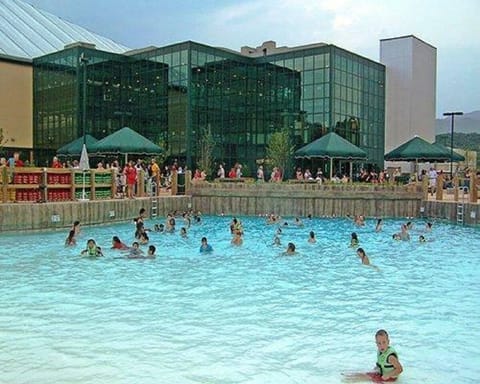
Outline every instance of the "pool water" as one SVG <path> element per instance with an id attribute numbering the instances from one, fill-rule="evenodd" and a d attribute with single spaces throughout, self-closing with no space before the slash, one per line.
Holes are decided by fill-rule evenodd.
<path id="1" fill-rule="evenodd" d="M 150 233 L 150 243 L 157 246 L 157 258 L 153 260 L 130 260 L 119 258 L 123 253 L 109 249 L 112 236 L 117 235 L 128 244 L 133 243 L 134 227 L 132 223 L 82 228 L 77 247 L 65 248 L 63 244 L 69 231 L 0 236 L 0 368 L 0 383 L 341 383 L 343 372 L 369 371 L 376 362 L 375 331 L 385 328 L 404 368 L 398 383 L 478 383 L 480 379 L 480 270 L 480 229 L 436 222 L 431 233 L 424 233 L 425 221 L 417 220 L 411 232 L 412 241 L 393 241 L 391 235 L 400 230 L 401 220 L 385 220 L 382 233 L 375 233 L 373 218 L 361 229 L 346 219 L 304 219 L 304 228 L 290 226 L 282 228 L 281 247 L 271 246 L 277 227 L 258 217 L 241 217 L 245 232 L 244 245 L 232 247 L 229 226 L 231 217 L 209 217 L 189 228 L 187 240 L 179 236 L 182 219 L 177 219 L 177 231 L 173 234 Z M 362 265 L 350 243 L 350 234 L 353 230 L 359 234 L 360 245 L 380 271 Z M 106 254 L 104 258 L 90 259 L 79 256 L 88 238 L 95 238 Z M 200 238 L 205 235 L 214 249 L 212 254 L 199 254 Z M 292 256 L 281 255 L 290 240 L 296 244 L 297 254 Z M 317 244 L 307 243 L 309 230 L 316 232 Z M 430 241 L 422 244 L 417 241 L 422 233 Z M 161 221 L 146 220 L 147 228 Z"/>

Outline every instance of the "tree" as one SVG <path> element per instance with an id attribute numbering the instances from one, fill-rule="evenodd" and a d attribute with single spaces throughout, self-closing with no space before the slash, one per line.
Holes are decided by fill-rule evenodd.
<path id="1" fill-rule="evenodd" d="M 290 164 L 291 164 L 294 151 L 294 146 L 291 139 L 290 135 L 287 129 L 281 129 L 283 130 L 273 133 L 266 149 L 268 162 L 273 166 L 279 167 L 283 175 L 285 171 L 291 169 Z"/>
<path id="2" fill-rule="evenodd" d="M 212 173 L 213 160 L 213 151 L 216 144 L 214 138 L 212 134 L 210 125 L 209 125 L 201 130 L 198 148 L 199 149 L 197 166 L 202 170 L 208 175 Z"/>

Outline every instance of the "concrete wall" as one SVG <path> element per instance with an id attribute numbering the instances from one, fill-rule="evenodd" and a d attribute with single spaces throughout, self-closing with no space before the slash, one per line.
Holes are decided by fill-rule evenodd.
<path id="1" fill-rule="evenodd" d="M 425 217 L 443 219 L 453 222 L 457 222 L 457 208 L 458 204 L 453 202 L 429 201 L 423 201 L 420 215 Z M 464 224 L 475 226 L 479 224 L 480 220 L 480 204 L 465 203 L 464 205 L 463 212 Z"/>
<path id="2" fill-rule="evenodd" d="M 272 212 L 285 216 L 305 216 L 311 213 L 314 217 L 357 215 L 361 214 L 370 217 L 428 217 L 446 219 L 456 223 L 457 204 L 452 202 L 422 201 L 422 190 L 391 186 L 357 185 L 336 185 L 320 186 L 316 184 L 274 184 L 268 183 L 258 184 L 236 183 L 197 183 L 190 186 L 191 196 L 167 196 L 158 198 L 157 212 L 158 222 L 163 221 L 167 213 L 176 210 L 180 212 L 190 208 L 205 214 L 217 215 L 222 212 L 228 215 L 261 215 Z M 132 220 L 142 207 L 150 214 L 152 210 L 152 201 L 148 198 L 129 200 L 110 200 L 81 202 L 0 204 L 0 232 L 12 231 L 62 229 L 69 227 L 76 219 L 84 225 L 91 225 Z M 480 215 L 480 204 L 464 204 L 465 225 L 476 225 Z"/>
<path id="3" fill-rule="evenodd" d="M 372 217 L 406 217 L 419 216 L 422 199 L 421 190 L 410 190 L 404 187 L 372 185 L 348 185 L 344 184 L 330 185 L 307 184 L 243 183 L 195 183 L 190 188 L 193 209 L 208 214 L 232 214 L 261 215 L 273 212 L 280 215 L 303 216 L 310 214 L 314 216 L 335 216 L 356 215 L 360 214 Z"/>
<path id="4" fill-rule="evenodd" d="M 150 214 L 152 205 L 150 198 L 129 200 L 113 200 L 78 202 L 46 203 L 34 204 L 23 203 L 9 204 L 0 204 L 0 231 L 17 231 L 51 229 L 69 227 L 75 220 L 79 220 L 83 225 L 89 225 L 105 223 L 128 221 L 137 216 L 140 209 L 145 208 Z M 187 209 L 191 201 L 190 196 L 169 196 L 158 198 L 157 212 L 159 217 L 163 219 L 167 213 L 174 210 L 183 211 Z"/>

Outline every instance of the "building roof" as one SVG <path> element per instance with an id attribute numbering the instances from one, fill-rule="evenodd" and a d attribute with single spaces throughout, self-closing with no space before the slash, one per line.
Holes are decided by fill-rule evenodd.
<path id="1" fill-rule="evenodd" d="M 65 45 L 78 41 L 93 43 L 97 49 L 117 53 L 122 53 L 130 49 L 112 40 L 91 32 L 84 28 L 69 22 L 20 0 L 0 0 L 0 55 L 18 58 L 30 59 L 63 49 Z"/>

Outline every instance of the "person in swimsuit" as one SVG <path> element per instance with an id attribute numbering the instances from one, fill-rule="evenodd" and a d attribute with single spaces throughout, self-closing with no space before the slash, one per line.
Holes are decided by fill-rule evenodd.
<path id="1" fill-rule="evenodd" d="M 69 234 L 65 241 L 65 246 L 74 246 L 76 245 L 75 232 L 73 229 L 69 231 Z"/>
<path id="2" fill-rule="evenodd" d="M 127 250 L 129 247 L 120 240 L 118 236 L 113 236 L 112 241 L 112 249 L 125 250 Z"/>
<path id="3" fill-rule="evenodd" d="M 95 257 L 104 256 L 100 247 L 96 245 L 96 243 L 94 239 L 88 239 L 86 249 L 81 252 L 81 256 Z"/>
<path id="4" fill-rule="evenodd" d="M 210 244 L 209 245 L 206 237 L 202 237 L 201 241 L 200 252 L 201 253 L 209 253 L 213 251 L 213 249 L 211 245 Z"/>
<path id="5" fill-rule="evenodd" d="M 357 247 L 359 245 L 359 241 L 358 236 L 354 231 L 351 235 L 351 240 L 350 247 Z"/>
<path id="6" fill-rule="evenodd" d="M 358 257 L 361 259 L 362 265 L 364 265 L 369 266 L 378 270 L 380 269 L 374 265 L 370 264 L 370 261 L 363 248 L 358 248 L 356 252 L 357 252 Z"/>
<path id="7" fill-rule="evenodd" d="M 365 382 L 365 380 L 376 382 L 391 382 L 396 380 L 403 371 L 403 368 L 398 358 L 397 351 L 390 345 L 389 338 L 387 331 L 381 329 L 376 332 L 375 337 L 376 344 L 378 349 L 377 354 L 377 359 L 375 371 L 363 373 L 356 373 L 344 374 L 344 382 Z"/>
<path id="8" fill-rule="evenodd" d="M 287 248 L 285 252 L 284 251 L 284 255 L 292 255 L 296 254 L 296 248 L 294 243 L 290 242 L 289 242 L 287 246 Z"/>

